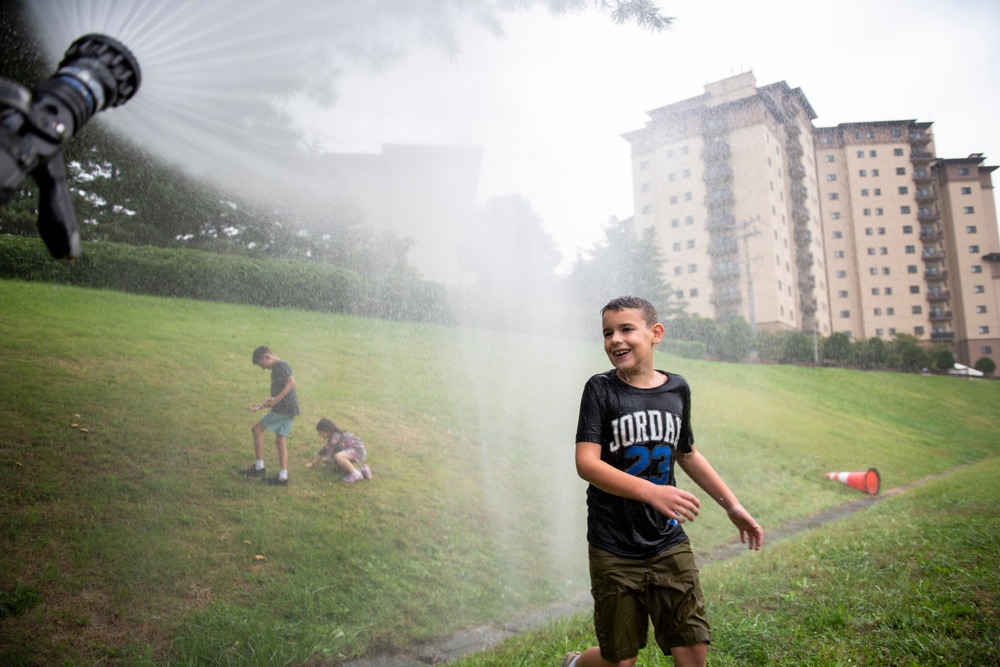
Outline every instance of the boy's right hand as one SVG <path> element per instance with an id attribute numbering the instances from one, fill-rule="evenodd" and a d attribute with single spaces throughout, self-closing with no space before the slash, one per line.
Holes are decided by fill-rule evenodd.
<path id="1" fill-rule="evenodd" d="M 698 516 L 700 509 L 700 503 L 697 497 L 691 493 L 673 486 L 665 485 L 650 484 L 651 488 L 648 492 L 649 496 L 645 501 L 656 510 L 667 517 L 681 522 L 692 521 Z"/>

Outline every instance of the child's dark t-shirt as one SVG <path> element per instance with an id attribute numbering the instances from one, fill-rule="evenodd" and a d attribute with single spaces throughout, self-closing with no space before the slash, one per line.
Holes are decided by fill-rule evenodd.
<path id="1" fill-rule="evenodd" d="M 675 485 L 674 468 L 676 452 L 689 453 L 694 442 L 690 421 L 690 388 L 682 376 L 664 373 L 668 381 L 656 388 L 642 389 L 625 384 L 613 370 L 591 377 L 584 388 L 576 437 L 578 442 L 593 442 L 601 445 L 601 459 L 619 469 L 658 484 Z M 649 558 L 683 542 L 687 537 L 680 525 L 661 514 L 645 503 L 609 494 L 590 484 L 587 493 L 588 515 L 588 542 L 593 546 L 627 558 Z"/>
<path id="2" fill-rule="evenodd" d="M 287 362 L 278 359 L 271 367 L 271 397 L 277 396 L 284 388 L 292 374 L 292 370 Z M 281 401 L 272 407 L 272 411 L 289 416 L 295 416 L 300 414 L 300 410 L 295 387 Z"/>

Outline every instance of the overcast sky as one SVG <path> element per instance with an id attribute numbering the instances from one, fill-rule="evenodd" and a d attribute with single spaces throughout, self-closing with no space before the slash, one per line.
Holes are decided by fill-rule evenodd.
<path id="1" fill-rule="evenodd" d="M 845 122 L 910 119 L 932 122 L 939 157 L 963 157 L 976 151 L 986 154 L 988 164 L 1000 164 L 1000 131 L 995 120 L 1000 109 L 1000 65 L 995 41 L 1000 33 L 1000 3 L 995 0 L 846 0 L 820 4 L 801 0 L 727 1 L 684 0 L 659 3 L 665 14 L 677 17 L 673 28 L 656 34 L 632 25 L 617 25 L 605 14 L 592 12 L 555 18 L 541 10 L 503 16 L 505 36 L 498 39 L 476 26 L 462 31 L 461 53 L 452 58 L 433 48 L 414 49 L 400 65 L 378 72 L 363 68 L 348 71 L 338 86 L 338 104 L 324 110 L 303 102 L 295 114 L 310 137 L 331 152 L 378 152 L 383 143 L 449 143 L 482 145 L 483 157 L 479 199 L 514 192 L 527 196 L 568 261 L 599 240 L 608 217 L 632 215 L 630 149 L 622 134 L 644 126 L 649 110 L 701 94 L 705 83 L 752 70 L 759 86 L 781 81 L 802 89 L 817 114 L 816 126 L 830 126 Z"/>

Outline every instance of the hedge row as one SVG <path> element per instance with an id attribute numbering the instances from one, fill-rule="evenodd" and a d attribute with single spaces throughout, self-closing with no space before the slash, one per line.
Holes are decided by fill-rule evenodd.
<path id="1" fill-rule="evenodd" d="M 397 319 L 438 319 L 432 314 L 440 312 L 441 297 L 430 284 L 395 285 L 389 293 L 384 287 L 368 284 L 353 272 L 333 265 L 291 259 L 265 259 L 209 253 L 195 250 L 103 243 L 84 243 L 81 259 L 71 263 L 53 260 L 40 239 L 0 235 L 0 278 L 56 283 L 165 297 L 178 297 L 270 307 L 288 307 L 319 311 L 375 315 Z"/>

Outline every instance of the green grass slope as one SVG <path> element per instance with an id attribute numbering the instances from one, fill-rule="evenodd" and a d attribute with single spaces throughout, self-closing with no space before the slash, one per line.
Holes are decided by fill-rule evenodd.
<path id="1" fill-rule="evenodd" d="M 354 655 L 392 650 L 490 622 L 587 588 L 584 489 L 571 463 L 577 410 L 583 381 L 608 366 L 599 342 L 568 340 L 554 330 L 522 335 L 139 296 L 5 280 L 0 283 L 0 334 L 4 342 L 0 411 L 0 663 L 45 665 L 62 662 L 136 664 L 329 664 Z M 823 478 L 825 471 L 879 468 L 885 489 L 992 455 L 1000 445 L 1000 383 L 895 374 L 698 362 L 663 356 L 659 367 L 685 375 L 694 389 L 694 430 L 700 447 L 765 528 L 855 499 L 857 492 Z M 268 396 L 268 373 L 251 365 L 250 352 L 266 343 L 293 367 L 303 411 L 289 440 L 291 485 L 280 489 L 242 480 L 234 472 L 252 460 L 249 406 Z M 327 471 L 303 467 L 321 443 L 313 426 L 327 416 L 365 440 L 375 481 L 346 486 Z M 735 537 L 720 510 L 708 506 L 689 532 L 698 551 Z M 273 443 L 267 442 L 264 455 L 271 473 L 276 467 Z"/>

